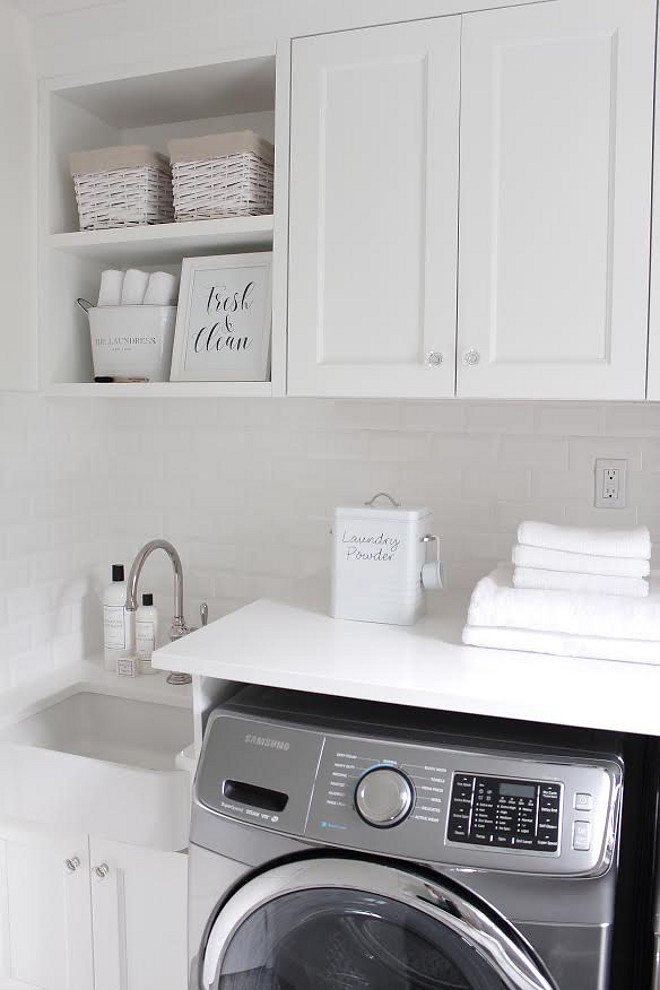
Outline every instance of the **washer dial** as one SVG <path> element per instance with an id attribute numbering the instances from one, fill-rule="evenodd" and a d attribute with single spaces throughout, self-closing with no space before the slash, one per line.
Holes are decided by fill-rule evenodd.
<path id="1" fill-rule="evenodd" d="M 414 791 L 412 783 L 403 772 L 393 767 L 380 766 L 368 770 L 358 782 L 355 793 L 355 805 L 359 815 L 369 824 L 375 827 L 386 828 L 399 824 L 406 818 L 412 809 L 414 801 Z"/>

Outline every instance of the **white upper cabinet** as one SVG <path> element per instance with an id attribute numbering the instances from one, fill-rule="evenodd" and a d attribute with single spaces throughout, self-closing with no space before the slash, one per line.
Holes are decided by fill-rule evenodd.
<path id="1" fill-rule="evenodd" d="M 378 396 L 446 396 L 454 393 L 455 353 L 460 57 L 460 17 L 450 17 L 294 40 L 292 50 L 289 293 L 288 308 L 288 392 L 294 395 Z"/>
<path id="2" fill-rule="evenodd" d="M 655 1 L 651 0 L 560 0 L 550 3 L 469 14 L 463 18 L 461 86 L 461 177 L 457 391 L 460 396 L 599 399 L 643 399 L 645 393 Z"/>

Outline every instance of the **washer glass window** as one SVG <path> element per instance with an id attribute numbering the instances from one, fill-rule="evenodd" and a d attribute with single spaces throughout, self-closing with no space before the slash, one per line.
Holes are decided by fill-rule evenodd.
<path id="1" fill-rule="evenodd" d="M 214 990 L 339 990 L 506 990 L 506 986 L 490 965 L 469 942 L 430 916 L 391 898 L 359 891 L 338 889 L 318 889 L 292 892 L 265 903 L 246 918 L 230 937 L 212 985 Z"/>

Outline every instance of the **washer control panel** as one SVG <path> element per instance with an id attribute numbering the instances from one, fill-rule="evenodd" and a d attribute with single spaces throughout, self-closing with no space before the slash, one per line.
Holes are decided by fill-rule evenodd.
<path id="1" fill-rule="evenodd" d="M 447 837 L 450 841 L 489 846 L 496 848 L 522 849 L 556 853 L 559 848 L 562 788 L 560 783 L 525 779 L 492 777 L 455 772 L 453 779 L 448 824 Z"/>
<path id="2" fill-rule="evenodd" d="M 457 742 L 401 741 L 368 735 L 361 726 L 352 733 L 343 725 L 340 731 L 216 711 L 209 721 L 195 784 L 194 815 L 198 807 L 253 826 L 328 845 L 421 862 L 553 875 L 590 876 L 605 872 L 615 852 L 623 771 L 618 760 L 580 754 L 535 753 L 521 747 L 470 748 Z"/>

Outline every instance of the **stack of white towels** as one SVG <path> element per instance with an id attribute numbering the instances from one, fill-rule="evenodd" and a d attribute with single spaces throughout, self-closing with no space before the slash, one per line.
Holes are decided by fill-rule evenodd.
<path id="1" fill-rule="evenodd" d="M 166 272 L 147 272 L 137 269 L 119 270 L 109 269 L 102 272 L 98 301 L 98 307 L 126 305 L 148 305 L 171 306 L 176 304 L 179 285 L 177 277 Z"/>
<path id="2" fill-rule="evenodd" d="M 646 597 L 649 592 L 648 576 L 650 572 L 651 543 L 649 531 L 644 527 L 621 531 L 607 529 L 589 530 L 537 522 L 523 522 L 518 529 L 518 543 L 513 549 L 513 587 L 546 590 L 561 590 L 636 597 Z"/>
<path id="3" fill-rule="evenodd" d="M 622 530 L 573 528 L 526 521 L 518 528 L 518 541 L 512 553 L 513 564 L 503 564 L 478 583 L 473 593 L 463 637 L 465 644 L 548 654 L 660 663 L 660 583 L 650 571 L 651 541 L 647 527 Z"/>

